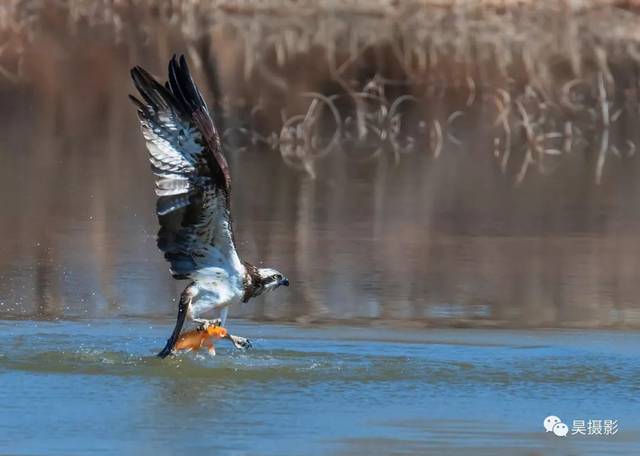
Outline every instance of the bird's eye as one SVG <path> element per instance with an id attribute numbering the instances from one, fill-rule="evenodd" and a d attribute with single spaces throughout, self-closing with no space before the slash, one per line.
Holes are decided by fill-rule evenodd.
<path id="1" fill-rule="evenodd" d="M 282 279 L 282 275 L 280 274 L 276 274 L 275 277 L 276 280 L 280 280 Z"/>

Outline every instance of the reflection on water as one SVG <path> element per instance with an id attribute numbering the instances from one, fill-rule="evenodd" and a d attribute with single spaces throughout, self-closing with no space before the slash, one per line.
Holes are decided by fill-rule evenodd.
<path id="1" fill-rule="evenodd" d="M 533 88 L 514 88 L 525 117 L 565 132 L 566 124 L 554 125 L 566 117 L 573 121 L 565 160 L 549 175 L 529 170 L 519 186 L 513 186 L 528 156 L 515 154 L 515 145 L 526 146 L 528 139 L 513 132 L 514 154 L 505 162 L 503 149 L 497 158 L 483 126 L 468 123 L 476 117 L 448 116 L 466 103 L 477 117 L 490 116 L 480 84 L 471 100 L 468 84 L 439 87 L 438 105 L 418 105 L 406 116 L 428 115 L 429 135 L 412 145 L 411 153 L 400 153 L 390 140 L 369 160 L 359 160 L 354 137 L 342 153 L 330 153 L 313 164 L 314 180 L 305 172 L 285 165 L 278 150 L 261 143 L 251 147 L 231 135 L 229 157 L 234 180 L 233 207 L 240 255 L 248 261 L 277 267 L 289 276 L 292 287 L 233 309 L 232 315 L 265 320 L 398 320 L 415 325 L 637 327 L 640 323 L 639 287 L 640 282 L 638 162 L 626 147 L 637 139 L 637 112 L 626 101 L 637 100 L 633 65 L 617 64 L 607 76 L 617 78 L 615 88 L 596 71 L 584 78 L 596 86 L 574 84 L 562 75 L 557 76 L 590 121 L 551 111 L 544 122 L 527 110 Z M 267 139 L 282 126 L 281 109 L 289 115 L 306 111 L 312 101 L 298 96 L 303 90 L 332 94 L 341 89 L 326 68 L 311 75 L 306 68 L 314 52 L 289 54 L 287 64 L 278 67 L 278 77 L 246 62 L 248 43 L 236 22 L 225 15 L 219 22 L 212 49 L 207 41 L 185 44 L 184 38 L 165 24 L 155 22 L 157 43 L 150 44 L 143 33 L 126 22 L 119 42 L 107 33 L 97 38 L 92 26 L 81 21 L 71 33 L 53 9 L 40 18 L 31 43 L 23 49 L 20 82 L 2 81 L 0 165 L 0 316 L 43 319 L 85 316 L 173 316 L 181 284 L 169 279 L 167 266 L 156 249 L 153 184 L 135 114 L 125 95 L 132 91 L 127 68 L 140 62 L 160 74 L 171 52 L 187 49 L 191 58 L 203 65 L 196 73 L 208 93 L 215 92 L 209 57 L 217 55 L 222 92 L 230 108 L 224 124 L 231 129 L 254 121 Z M 373 72 L 390 70 L 383 46 L 361 66 L 348 72 L 362 87 Z M 601 167 L 603 129 L 597 88 L 602 87 L 617 124 L 607 129 L 607 165 Z M 436 113 L 455 131 L 444 131 L 435 160 L 433 147 Z M 335 99 L 348 131 L 348 110 Z M 405 82 L 406 90 L 417 96 L 419 89 Z M 259 102 L 264 110 L 247 115 Z M 274 89 L 284 81 L 286 93 Z"/>
<path id="2" fill-rule="evenodd" d="M 12 321 L 0 323 L 0 405 L 0 446 L 10 454 L 91 454 L 100 452 L 134 454 L 173 454 L 178 451 L 224 454 L 298 454 L 302 448 L 304 454 L 462 454 L 466 455 L 597 454 L 634 454 L 638 452 L 640 370 L 637 361 L 638 334 L 621 331 L 572 331 L 402 330 L 323 326 L 317 328 L 247 323 L 234 325 L 235 330 L 254 339 L 254 349 L 242 355 L 219 343 L 217 357 L 189 354 L 162 361 L 154 357 L 154 349 L 164 342 L 167 321 L 151 325 L 144 319 L 131 318 L 67 322 Z M 573 419 L 618 419 L 620 430 L 615 436 L 569 437 L 563 440 L 545 433 L 541 421 L 552 412 L 571 423 Z"/>

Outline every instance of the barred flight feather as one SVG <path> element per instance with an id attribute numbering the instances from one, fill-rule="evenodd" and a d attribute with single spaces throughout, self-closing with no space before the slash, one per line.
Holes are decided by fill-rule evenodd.
<path id="1" fill-rule="evenodd" d="M 156 209 L 161 228 L 158 234 L 158 245 L 171 265 L 170 269 L 175 278 L 188 278 L 197 271 L 223 260 L 233 264 L 240 264 L 234 245 L 229 203 L 230 180 L 227 163 L 220 149 L 220 139 L 201 95 L 193 81 L 184 57 L 179 60 L 174 56 L 169 65 L 169 81 L 163 85 L 141 67 L 134 67 L 131 72 L 134 83 L 140 94 L 142 100 L 129 96 L 135 104 L 148 151 L 152 170 L 156 177 L 155 193 L 158 197 Z"/>

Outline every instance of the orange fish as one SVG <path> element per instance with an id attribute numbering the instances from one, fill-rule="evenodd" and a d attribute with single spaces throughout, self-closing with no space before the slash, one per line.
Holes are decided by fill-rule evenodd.
<path id="1" fill-rule="evenodd" d="M 200 328 L 183 333 L 178 339 L 173 350 L 180 351 L 195 351 L 205 347 L 208 350 L 210 354 L 215 355 L 215 348 L 212 340 L 217 340 L 230 337 L 226 329 L 221 326 L 212 326 L 207 327 L 206 329 Z"/>

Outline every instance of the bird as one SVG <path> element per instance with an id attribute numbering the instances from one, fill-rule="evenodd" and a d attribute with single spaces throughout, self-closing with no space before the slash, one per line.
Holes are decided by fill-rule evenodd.
<path id="1" fill-rule="evenodd" d="M 158 356 L 163 359 L 172 353 L 187 317 L 204 330 L 210 325 L 225 326 L 230 306 L 253 298 L 282 286 L 289 286 L 289 280 L 280 272 L 272 268 L 260 268 L 239 258 L 234 237 L 231 213 L 231 179 L 229 167 L 223 154 L 220 136 L 204 99 L 193 79 L 185 57 L 173 55 L 168 65 L 168 81 L 162 84 L 139 65 L 131 68 L 131 77 L 140 97 L 129 95 L 136 108 L 152 171 L 155 176 L 156 212 L 160 227 L 157 237 L 157 245 L 170 265 L 170 272 L 174 279 L 190 281 L 179 298 L 178 312 L 174 329 Z M 251 346 L 249 339 L 237 336 L 229 336 L 236 348 L 245 349 Z M 220 317 L 213 320 L 202 318 L 205 312 L 216 312 Z"/>

